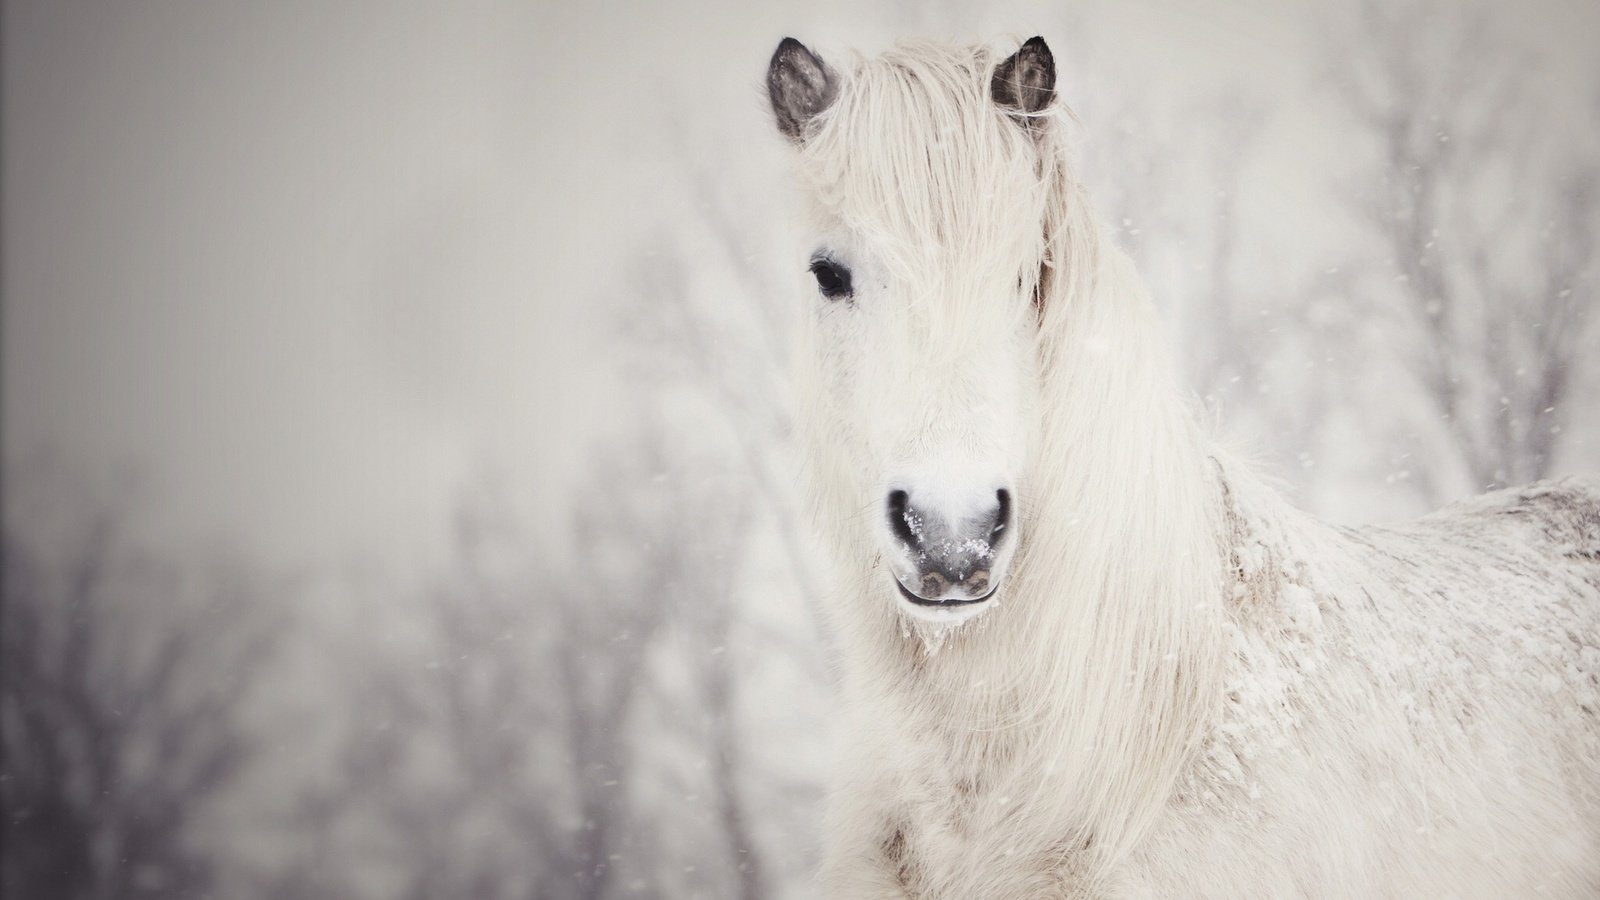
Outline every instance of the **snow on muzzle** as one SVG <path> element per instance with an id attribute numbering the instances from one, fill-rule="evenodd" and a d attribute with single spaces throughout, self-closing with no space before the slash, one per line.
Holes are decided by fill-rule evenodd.
<path id="1" fill-rule="evenodd" d="M 1001 487 L 977 503 L 961 504 L 958 510 L 949 508 L 954 504 L 919 503 L 917 495 L 905 489 L 890 490 L 886 500 L 886 518 L 898 552 L 888 554 L 889 567 L 903 599 L 923 607 L 952 607 L 980 603 L 990 598 L 998 585 L 1013 518 L 1010 492 Z"/>

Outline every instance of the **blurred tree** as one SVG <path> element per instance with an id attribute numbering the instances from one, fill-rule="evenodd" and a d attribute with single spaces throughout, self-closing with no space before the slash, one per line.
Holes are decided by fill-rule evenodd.
<path id="1" fill-rule="evenodd" d="M 629 895 L 645 894 L 689 865 L 713 895 L 763 896 L 761 848 L 749 837 L 732 678 L 707 641 L 726 642 L 747 514 L 725 500 L 725 479 L 705 460 L 677 456 L 657 413 L 640 412 L 638 433 L 598 451 L 563 540 L 531 541 L 486 488 L 458 513 L 453 561 L 419 596 L 420 635 L 355 668 L 349 707 L 364 711 L 342 740 L 336 771 L 304 793 L 290 824 L 303 839 L 298 861 L 269 885 L 274 896 L 361 895 L 361 872 L 380 872 L 378 895 L 414 898 L 599 898 L 617 895 L 619 871 L 630 874 Z M 710 762 L 715 801 L 697 814 L 636 796 L 639 753 Z M 686 711 L 645 727 L 638 722 L 641 698 L 659 702 L 652 674 L 670 654 L 703 690 L 691 689 Z M 693 835 L 689 859 L 643 834 L 673 827 Z M 726 866 L 706 856 L 728 846 Z M 661 640 L 673 628 L 681 640 Z"/>
<path id="2" fill-rule="evenodd" d="M 1087 125 L 1080 166 L 1111 237 L 1131 257 L 1171 324 L 1185 382 L 1223 419 L 1230 433 L 1250 435 L 1252 446 L 1305 485 L 1316 477 L 1305 464 L 1315 455 L 1329 411 L 1343 401 L 1337 376 L 1353 325 L 1340 304 L 1326 301 L 1342 287 L 1343 276 L 1327 267 L 1311 278 L 1260 261 L 1259 242 L 1273 226 L 1244 206 L 1250 178 L 1259 170 L 1262 135 L 1273 118 L 1273 108 L 1247 86 L 1231 84 L 1221 93 L 1197 94 L 1174 106 L 1160 108 L 1153 84 L 1133 76 L 1117 78 L 1095 69 L 1118 61 L 1090 58 L 1091 50 L 1070 50 L 1059 55 L 1078 71 L 1064 80 L 1068 84 L 1098 83 L 1079 103 Z"/>
<path id="3" fill-rule="evenodd" d="M 193 583 L 130 547 L 119 519 L 104 513 L 67 546 L 43 555 L 8 528 L 4 541 L 4 584 L 0 612 L 0 804 L 1 892 L 7 897 L 76 900 L 203 897 L 212 891 L 216 869 L 211 848 L 194 825 L 246 763 L 253 749 L 237 714 L 275 640 L 251 581 L 233 572 Z"/>
<path id="4" fill-rule="evenodd" d="M 1484 7 L 1428 2 L 1368 3 L 1363 6 L 1360 37 L 1337 47 L 1340 93 L 1379 146 L 1383 175 L 1377 190 L 1358 193 L 1358 209 L 1393 268 L 1393 298 L 1413 340 L 1409 353 L 1424 397 L 1442 425 L 1445 446 L 1459 460 L 1467 484 L 1439 474 L 1435 466 L 1417 467 L 1418 486 L 1435 503 L 1468 493 L 1547 476 L 1572 408 L 1577 367 L 1596 352 L 1590 336 L 1600 208 L 1600 161 L 1582 145 L 1595 139 L 1593 119 L 1558 116 L 1544 97 L 1533 58 L 1519 52 L 1507 29 L 1497 26 Z M 1416 447 L 1412 453 L 1429 459 L 1428 448 Z"/>

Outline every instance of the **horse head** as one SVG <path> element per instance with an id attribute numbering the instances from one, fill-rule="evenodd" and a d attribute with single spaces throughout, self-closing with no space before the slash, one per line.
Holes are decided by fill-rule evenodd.
<path id="1" fill-rule="evenodd" d="M 1024 535 L 1026 500 L 1020 482 L 1032 441 L 1029 413 L 1038 402 L 1040 295 L 1048 274 L 1046 154 L 1039 147 L 1053 105 L 1055 72 L 1049 48 L 1036 37 L 1003 61 L 983 51 L 921 47 L 890 53 L 842 74 L 792 37 L 779 45 L 767 73 L 770 98 L 779 131 L 797 147 L 801 177 L 809 195 L 814 241 L 805 268 L 813 286 L 802 362 L 812 435 L 822 435 L 836 496 L 855 524 L 854 537 L 874 547 L 887 574 L 876 593 L 916 619 L 958 624 L 993 604 Z"/>

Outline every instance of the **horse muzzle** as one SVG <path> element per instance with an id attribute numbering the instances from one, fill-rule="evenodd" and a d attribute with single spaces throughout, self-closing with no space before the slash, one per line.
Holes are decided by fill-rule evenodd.
<path id="1" fill-rule="evenodd" d="M 919 503 L 910 490 L 891 490 L 886 500 L 886 517 L 896 553 L 889 554 L 889 564 L 900 598 L 922 610 L 952 610 L 976 607 L 991 599 L 997 590 L 1006 552 L 1015 544 L 1011 496 L 1006 488 L 995 489 L 989 501 L 965 504 L 960 511 L 942 510 L 930 503 Z"/>

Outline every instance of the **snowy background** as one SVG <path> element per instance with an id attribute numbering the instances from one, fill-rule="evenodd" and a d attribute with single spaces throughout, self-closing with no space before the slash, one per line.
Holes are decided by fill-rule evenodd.
<path id="1" fill-rule="evenodd" d="M 1400 519 L 1487 488 L 1600 465 L 1600 6 L 1581 0 L 1511 6 L 1401 3 L 823 3 L 747 4 L 74 3 L 17 0 L 3 14 L 4 575 L 0 769 L 4 895 L 19 897 L 541 898 L 807 896 L 819 800 L 834 741 L 829 657 L 814 605 L 823 585 L 795 502 L 786 410 L 789 333 L 804 301 L 805 252 L 784 146 L 766 117 L 763 70 L 777 40 L 791 33 L 836 60 L 916 34 L 1006 41 L 1043 33 L 1055 51 L 1084 179 L 1162 303 L 1190 382 L 1226 432 L 1318 513 L 1347 522 Z"/>

